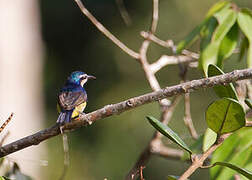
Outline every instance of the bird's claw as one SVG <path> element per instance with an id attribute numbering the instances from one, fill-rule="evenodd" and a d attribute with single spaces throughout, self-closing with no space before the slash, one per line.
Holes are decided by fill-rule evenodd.
<path id="1" fill-rule="evenodd" d="M 88 117 L 85 117 L 86 113 L 82 112 L 79 114 L 79 116 L 80 118 L 84 120 L 84 121 L 90 125 L 93 123 Z"/>

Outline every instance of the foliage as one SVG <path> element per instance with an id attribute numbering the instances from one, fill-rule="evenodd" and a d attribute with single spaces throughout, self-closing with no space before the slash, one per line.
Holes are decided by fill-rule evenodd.
<path id="1" fill-rule="evenodd" d="M 201 138 L 202 144 L 203 152 L 207 151 L 210 147 L 214 145 L 220 136 L 223 134 L 234 132 L 213 154 L 211 158 L 212 168 L 210 171 L 211 179 L 230 179 L 235 173 L 239 173 L 248 178 L 248 179 L 252 179 L 251 150 L 252 141 L 251 140 L 251 128 L 245 128 L 246 119 L 245 118 L 245 110 L 243 106 L 239 101 L 237 93 L 233 84 L 228 84 L 215 86 L 213 89 L 216 94 L 220 99 L 213 101 L 208 107 L 205 112 L 205 117 L 208 127 L 202 140 Z M 239 9 L 236 4 L 226 1 L 220 1 L 213 6 L 208 12 L 204 20 L 183 40 L 179 42 L 176 51 L 178 54 L 182 52 L 184 48 L 188 47 L 200 40 L 200 50 L 199 69 L 203 70 L 205 76 L 210 77 L 216 76 L 224 74 L 223 70 L 223 62 L 231 56 L 236 48 L 240 48 L 240 61 L 244 56 L 247 51 L 247 67 L 252 67 L 252 12 L 250 9 Z M 147 117 L 152 125 L 159 131 L 184 149 L 187 150 L 184 146 L 188 147 L 176 133 L 175 137 L 168 132 L 173 132 L 170 128 L 153 118 Z M 245 103 L 252 109 L 251 101 L 252 100 L 246 99 Z M 174 139 L 179 139 L 179 143 Z M 181 140 L 183 144 L 183 146 L 181 146 Z M 239 47 L 239 41 L 241 42 Z"/>

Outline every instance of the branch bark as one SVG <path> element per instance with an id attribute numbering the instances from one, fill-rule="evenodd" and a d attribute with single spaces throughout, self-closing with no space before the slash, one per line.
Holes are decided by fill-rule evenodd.
<path id="1" fill-rule="evenodd" d="M 209 88 L 221 84 L 225 84 L 236 81 L 246 79 L 252 78 L 252 67 L 251 69 L 237 70 L 227 73 L 223 75 L 200 79 L 186 82 L 175 86 L 167 87 L 157 91 L 149 93 L 120 102 L 116 104 L 108 105 L 102 108 L 82 116 L 71 122 L 63 126 L 63 130 L 73 130 L 89 124 L 89 125 L 98 120 L 114 115 L 119 114 L 123 112 L 137 107 L 151 102 L 158 101 L 165 98 L 194 91 L 200 88 Z M 33 145 L 37 145 L 41 142 L 56 135 L 60 134 L 60 130 L 57 124 L 53 126 L 44 130 L 42 130 L 32 135 L 28 136 L 4 146 L 0 148 L 0 158 L 10 154 L 25 148 Z"/>
<path id="2" fill-rule="evenodd" d="M 224 140 L 228 138 L 232 133 L 227 133 L 229 134 L 224 134 L 219 137 L 216 141 L 215 144 L 212 145 L 207 151 L 203 153 L 201 157 L 199 158 L 196 156 L 194 159 L 192 164 L 184 173 L 178 180 L 185 180 L 191 175 L 199 168 L 203 166 L 204 161 L 224 142 Z"/>

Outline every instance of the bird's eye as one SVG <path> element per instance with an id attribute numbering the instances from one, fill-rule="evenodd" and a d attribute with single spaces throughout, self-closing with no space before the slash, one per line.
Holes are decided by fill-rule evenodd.
<path id="1" fill-rule="evenodd" d="M 81 79 L 83 80 L 87 78 L 87 76 L 85 75 L 80 78 Z"/>

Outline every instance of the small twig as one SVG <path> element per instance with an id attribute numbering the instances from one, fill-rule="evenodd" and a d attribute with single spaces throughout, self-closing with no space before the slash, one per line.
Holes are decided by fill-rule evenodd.
<path id="1" fill-rule="evenodd" d="M 153 7 L 152 18 L 151 31 L 150 29 L 151 34 L 154 34 L 157 28 L 158 21 L 159 17 L 159 0 L 154 0 L 152 1 L 153 3 Z"/>
<path id="2" fill-rule="evenodd" d="M 170 48 L 174 51 L 175 48 L 176 50 L 176 46 L 175 46 L 173 41 L 171 40 L 169 40 L 165 41 L 160 39 L 156 36 L 153 34 L 149 32 L 141 31 L 140 35 L 144 38 L 149 40 L 161 46 L 166 48 Z M 194 59 L 199 59 L 199 54 L 194 52 L 192 52 L 188 50 L 183 50 L 182 53 L 184 55 L 190 57 Z"/>
<path id="3" fill-rule="evenodd" d="M 139 54 L 134 51 L 133 50 L 129 48 L 123 43 L 118 39 L 109 31 L 89 12 L 86 8 L 81 1 L 82 0 L 74 0 L 77 4 L 84 15 L 95 25 L 97 29 L 101 32 L 113 42 L 125 52 L 132 57 L 136 59 L 139 59 Z"/>
<path id="4" fill-rule="evenodd" d="M 0 128 L 0 134 L 8 124 L 12 119 L 12 118 L 14 114 L 15 113 L 11 113 L 11 114 L 8 118 L 3 124 Z"/>
<path id="5" fill-rule="evenodd" d="M 183 174 L 178 180 L 185 180 L 195 172 L 198 168 L 202 167 L 205 160 L 220 146 L 221 146 L 221 145 L 224 141 L 226 139 L 232 134 L 230 133 L 222 135 L 216 140 L 215 144 L 214 144 L 205 152 L 204 152 L 200 158 L 196 157 L 192 163 L 192 164 Z"/>
<path id="6" fill-rule="evenodd" d="M 0 146 L 1 148 L 4 142 L 10 134 L 10 131 L 7 131 L 1 139 L 0 142 Z"/>
<path id="7" fill-rule="evenodd" d="M 236 82 L 236 90 L 239 101 L 245 109 L 246 111 L 248 108 L 246 105 L 244 101 L 246 97 L 247 93 L 247 89 L 246 82 L 249 80 L 244 80 L 242 81 Z"/>
<path id="8" fill-rule="evenodd" d="M 127 26 L 130 26 L 132 23 L 130 16 L 125 7 L 124 2 L 123 0 L 116 0 L 116 3 L 117 5 L 122 18 Z"/>
<path id="9" fill-rule="evenodd" d="M 140 180 L 144 180 L 143 171 L 143 169 L 146 167 L 142 166 L 140 168 Z"/>
<path id="10" fill-rule="evenodd" d="M 194 127 L 191 116 L 190 105 L 190 93 L 186 93 L 184 96 L 185 109 L 184 122 L 188 129 L 191 135 L 194 139 L 198 139 L 198 135 Z"/>
<path id="11" fill-rule="evenodd" d="M 190 102 L 190 94 L 189 92 L 184 94 L 184 123 L 187 127 L 191 135 L 195 140 L 198 139 L 198 135 L 194 127 L 193 122 L 191 117 Z M 188 65 L 186 64 L 178 64 L 180 71 L 180 73 L 179 74 L 182 80 L 182 82 L 186 82 L 187 80 Z"/>
<path id="12" fill-rule="evenodd" d="M 137 161 L 133 167 L 126 176 L 124 180 L 132 180 L 137 179 L 137 178 L 139 174 L 139 170 L 141 166 L 145 166 L 148 162 L 152 154 L 155 154 L 161 156 L 166 156 L 166 158 L 176 159 L 180 159 L 184 153 L 180 150 L 169 148 L 165 149 L 161 141 L 162 134 L 157 131 L 155 131 L 152 138 L 149 143 L 140 155 Z M 167 124 L 170 120 L 174 111 L 176 106 L 181 98 L 178 96 L 176 97 L 175 97 L 172 103 L 163 111 L 161 119 L 163 123 Z"/>
<path id="13" fill-rule="evenodd" d="M 184 152 L 181 150 L 172 148 L 168 147 L 167 147 L 162 143 L 161 139 L 156 139 L 155 141 L 157 142 L 153 143 L 152 142 L 152 147 L 151 151 L 152 153 L 161 157 L 163 157 L 167 159 L 170 159 L 181 160 L 182 156 L 183 158 Z"/>
<path id="14" fill-rule="evenodd" d="M 173 65 L 181 63 L 190 63 L 189 66 L 192 62 L 196 62 L 197 60 L 198 59 L 194 59 L 190 57 L 181 55 L 182 56 L 174 56 L 162 55 L 161 58 L 160 58 L 155 62 L 150 65 L 151 71 L 154 73 L 158 72 L 159 70 L 168 65 Z"/>

